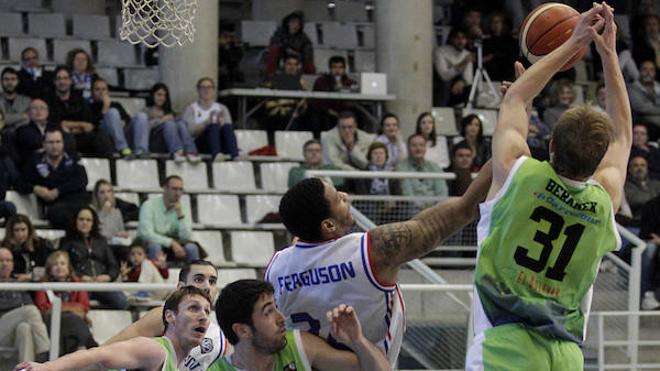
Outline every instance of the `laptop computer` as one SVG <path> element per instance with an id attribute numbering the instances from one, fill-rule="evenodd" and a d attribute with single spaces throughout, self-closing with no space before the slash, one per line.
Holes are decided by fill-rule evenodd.
<path id="1" fill-rule="evenodd" d="M 361 94 L 376 95 L 387 95 L 387 75 L 382 73 L 361 73 L 360 92 Z"/>

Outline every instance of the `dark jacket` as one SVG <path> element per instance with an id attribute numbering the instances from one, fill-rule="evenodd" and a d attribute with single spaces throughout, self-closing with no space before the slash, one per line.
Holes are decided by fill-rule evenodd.
<path id="1" fill-rule="evenodd" d="M 56 124 L 61 124 L 61 122 L 65 120 L 72 121 L 84 121 L 89 122 L 98 127 L 101 123 L 98 121 L 94 121 L 94 117 L 88 103 L 85 101 L 77 90 L 72 90 L 69 98 L 67 101 L 63 101 L 54 94 L 48 99 L 49 113 L 49 119 Z"/>
<path id="2" fill-rule="evenodd" d="M 26 291 L 16 291 L 0 290 L 0 316 L 4 315 L 7 312 L 16 308 L 20 307 L 24 305 L 28 305 L 33 303 L 30 294 Z M 1 282 L 14 282 L 16 279 L 11 279 L 7 281 L 0 281 Z"/>
<path id="3" fill-rule="evenodd" d="M 16 186 L 17 191 L 24 194 L 32 193 L 34 186 L 39 185 L 51 189 L 57 188 L 59 192 L 58 200 L 74 198 L 86 197 L 86 188 L 88 180 L 85 168 L 78 163 L 77 159 L 65 153 L 64 158 L 55 169 L 46 160 L 45 155 L 39 157 L 32 160 L 24 169 L 21 177 Z"/>
<path id="4" fill-rule="evenodd" d="M 34 267 L 45 267 L 46 261 L 49 255 L 55 250 L 52 244 L 49 240 L 40 237 L 36 237 L 33 242 L 33 251 L 29 252 L 25 250 L 19 245 L 11 245 L 5 242 L 5 246 L 11 249 L 14 261 L 14 274 L 25 274 L 32 273 Z"/>
<path id="5" fill-rule="evenodd" d="M 54 72 L 42 69 L 42 75 L 36 79 L 25 69 L 21 68 L 18 72 L 19 82 L 17 89 L 17 93 L 29 96 L 31 98 L 44 98 L 50 95 L 53 88 L 54 76 Z"/>
<path id="6" fill-rule="evenodd" d="M 293 12 L 284 18 L 281 25 L 275 32 L 270 40 L 270 45 L 268 49 L 268 58 L 266 68 L 266 73 L 269 77 L 273 75 L 277 69 L 280 60 L 290 55 L 296 55 L 301 59 L 303 67 L 303 73 L 311 74 L 315 73 L 315 71 L 312 42 L 303 30 L 304 21 L 302 12 Z M 288 33 L 288 24 L 289 20 L 296 17 L 300 19 L 301 27 L 300 31 L 294 34 Z"/>
<path id="7" fill-rule="evenodd" d="M 37 154 L 43 152 L 43 135 L 36 123 L 30 121 L 30 123 L 19 128 L 17 130 L 14 147 L 18 156 L 19 166 L 21 168 Z M 64 151 L 73 157 L 76 157 L 76 145 L 75 140 L 70 133 L 63 132 L 64 136 Z M 47 126 L 47 128 L 58 126 L 54 123 L 50 123 Z"/>
<path id="8" fill-rule="evenodd" d="M 119 267 L 114 255 L 105 238 L 101 237 L 93 237 L 88 240 L 91 252 L 82 237 L 69 237 L 64 238 L 60 244 L 62 249 L 68 252 L 70 256 L 72 264 L 78 276 L 86 275 L 94 277 L 99 275 L 106 274 L 110 276 L 113 281 L 119 273 Z"/>
<path id="9" fill-rule="evenodd" d="M 7 153 L 0 153 L 0 201 L 5 199 L 6 191 L 10 189 L 18 180 L 19 174 L 13 162 Z M 0 152 L 4 151 L 0 147 Z"/>
<path id="10" fill-rule="evenodd" d="M 103 102 L 92 102 L 89 104 L 93 119 L 92 117 L 94 123 L 98 122 L 99 124 L 103 119 L 103 114 L 102 110 L 103 106 Z M 109 107 L 117 109 L 121 117 L 125 124 L 129 124 L 131 120 L 130 116 L 121 104 L 117 102 L 111 102 Z"/>

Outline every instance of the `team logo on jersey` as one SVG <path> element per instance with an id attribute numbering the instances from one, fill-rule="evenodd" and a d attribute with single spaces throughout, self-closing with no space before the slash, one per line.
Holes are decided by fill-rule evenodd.
<path id="1" fill-rule="evenodd" d="M 204 338 L 200 345 L 201 350 L 201 354 L 203 354 L 210 353 L 213 349 L 213 340 L 214 339 L 206 337 L 208 338 Z"/>
<path id="2" fill-rule="evenodd" d="M 283 371 L 295 371 L 297 370 L 296 366 L 294 362 L 293 362 L 289 364 L 284 366 L 283 369 Z"/>

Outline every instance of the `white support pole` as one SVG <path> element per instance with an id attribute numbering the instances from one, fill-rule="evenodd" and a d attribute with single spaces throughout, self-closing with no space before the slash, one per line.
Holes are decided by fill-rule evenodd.
<path id="1" fill-rule="evenodd" d="M 59 356 L 59 344 L 61 325 L 62 303 L 61 298 L 55 295 L 52 290 L 47 290 L 46 292 L 50 302 L 52 303 L 50 330 L 50 335 L 51 345 L 49 354 L 49 358 L 51 361 L 57 359 Z"/>

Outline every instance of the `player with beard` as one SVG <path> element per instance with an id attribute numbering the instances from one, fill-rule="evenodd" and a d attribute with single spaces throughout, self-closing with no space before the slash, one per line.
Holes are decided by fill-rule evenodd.
<path id="1" fill-rule="evenodd" d="M 334 338 L 350 348 L 353 352 L 334 349 L 318 336 L 303 331 L 286 329 L 284 316 L 276 307 L 272 284 L 257 280 L 239 280 L 228 285 L 222 291 L 216 305 L 216 316 L 223 331 L 234 348 L 234 353 L 230 356 L 216 360 L 208 370 L 213 371 L 257 370 L 291 371 L 296 370 L 345 370 L 349 369 L 372 370 L 390 370 L 389 363 L 381 351 L 364 337 L 356 312 L 353 308 L 342 304 L 327 312 L 326 316 Z"/>

